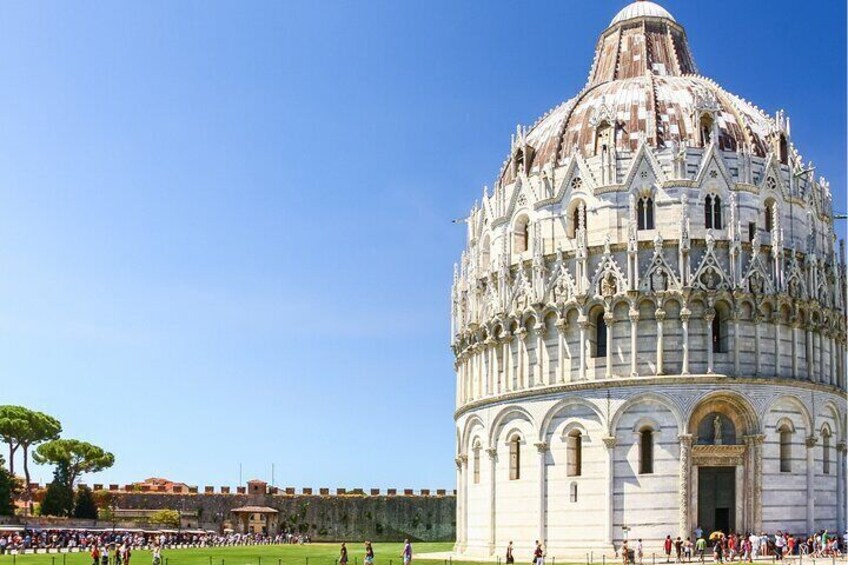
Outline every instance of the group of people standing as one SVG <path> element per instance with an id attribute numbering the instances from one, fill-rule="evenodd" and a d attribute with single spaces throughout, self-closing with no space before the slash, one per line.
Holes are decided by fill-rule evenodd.
<path id="1" fill-rule="evenodd" d="M 411 565 L 413 552 L 411 543 L 409 539 L 404 539 L 404 546 L 400 556 L 403 562 L 403 565 Z M 373 565 L 375 556 L 372 543 L 369 541 L 365 541 L 364 544 L 365 553 L 364 560 L 364 565 Z M 342 542 L 338 560 L 338 565 L 347 565 L 349 560 L 348 550 L 345 542 Z"/>

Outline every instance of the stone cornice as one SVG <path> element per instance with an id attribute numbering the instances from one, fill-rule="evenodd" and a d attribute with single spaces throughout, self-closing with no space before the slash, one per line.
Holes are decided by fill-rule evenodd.
<path id="1" fill-rule="evenodd" d="M 467 403 L 456 410 L 454 415 L 455 421 L 466 413 L 486 406 L 521 400 L 543 399 L 549 395 L 590 390 L 603 390 L 611 387 L 620 388 L 628 387 L 684 385 L 725 384 L 731 383 L 771 387 L 779 385 L 832 394 L 848 401 L 848 392 L 841 390 L 834 386 L 793 379 L 753 377 L 734 377 L 718 374 L 691 374 L 685 375 L 634 377 L 627 377 L 560 384 L 520 391 L 515 391 Z"/>

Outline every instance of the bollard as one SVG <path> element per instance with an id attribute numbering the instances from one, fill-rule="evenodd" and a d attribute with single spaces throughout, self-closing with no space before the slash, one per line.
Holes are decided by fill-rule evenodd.
<path id="1" fill-rule="evenodd" d="M 602 564 L 605 565 L 606 565 L 605 554 L 602 557 Z"/>

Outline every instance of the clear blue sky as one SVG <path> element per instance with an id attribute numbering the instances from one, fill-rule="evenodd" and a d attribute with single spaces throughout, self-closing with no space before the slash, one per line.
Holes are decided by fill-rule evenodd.
<path id="1" fill-rule="evenodd" d="M 452 266 L 463 246 L 464 230 L 448 221 L 464 214 L 498 170 L 517 122 L 525 124 L 578 91 L 586 79 L 596 38 L 625 1 L 452 2 L 322 0 L 315 2 L 19 2 L 3 4 L 0 26 L 0 403 L 21 403 L 61 418 L 69 435 L 102 444 L 118 456 L 115 468 L 86 482 L 126 482 L 156 475 L 196 484 L 235 485 L 241 461 L 245 478 L 269 476 L 272 461 L 281 486 L 452 487 L 454 377 L 449 346 L 449 294 Z M 845 5 L 839 1 L 667 0 L 661 3 L 685 26 L 701 72 L 770 112 L 784 107 L 792 119 L 794 142 L 832 182 L 839 210 L 845 210 L 846 99 Z M 49 480 L 49 470 L 39 469 L 34 478 Z"/>

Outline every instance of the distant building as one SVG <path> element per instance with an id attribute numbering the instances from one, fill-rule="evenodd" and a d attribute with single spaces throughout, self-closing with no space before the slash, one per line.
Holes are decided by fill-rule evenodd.
<path id="1" fill-rule="evenodd" d="M 457 377 L 457 551 L 470 557 L 500 555 L 512 539 L 518 555 L 530 557 L 532 540 L 544 541 L 549 556 L 609 552 L 626 538 L 643 538 L 654 547 L 666 535 L 690 537 L 698 524 L 705 530 L 807 533 L 824 528 L 843 533 L 846 521 L 846 271 L 843 241 L 837 254 L 832 195 L 827 181 L 814 175 L 793 144 L 788 116 L 771 116 L 698 73 L 683 27 L 661 6 L 639 0 L 621 10 L 599 37 L 586 86 L 573 98 L 552 109 L 529 128 L 519 127 L 492 191 L 485 190 L 467 219 L 468 243 L 455 274 L 452 295 L 452 339 Z"/>

